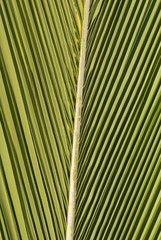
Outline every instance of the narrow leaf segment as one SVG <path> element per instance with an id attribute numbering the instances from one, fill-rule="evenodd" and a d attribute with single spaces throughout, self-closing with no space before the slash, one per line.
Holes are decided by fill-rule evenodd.
<path id="1" fill-rule="evenodd" d="M 66 240 L 71 240 L 73 239 L 74 231 L 75 208 L 76 200 L 76 194 L 77 176 L 78 158 L 79 144 L 80 130 L 81 118 L 82 98 L 83 89 L 84 75 L 85 62 L 86 46 L 87 37 L 88 23 L 89 14 L 90 0 L 86 0 L 85 2 L 84 9 L 84 15 L 82 33 L 81 48 L 80 57 L 79 68 L 79 72 L 77 88 L 76 110 L 75 115 L 74 130 L 73 141 L 72 158 L 71 165 L 70 180 L 69 201 L 68 211 L 67 228 Z"/>

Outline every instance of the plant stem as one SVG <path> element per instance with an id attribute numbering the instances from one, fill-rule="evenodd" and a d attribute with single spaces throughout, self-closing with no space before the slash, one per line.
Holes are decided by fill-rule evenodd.
<path id="1" fill-rule="evenodd" d="M 75 209 L 76 201 L 76 193 L 77 179 L 78 159 L 79 146 L 80 130 L 81 118 L 82 98 L 83 91 L 84 73 L 85 64 L 86 46 L 87 36 L 88 24 L 89 10 L 90 4 L 90 0 L 86 0 L 85 2 L 84 9 L 84 15 L 82 32 L 81 47 L 80 57 L 79 68 L 79 72 L 77 89 L 76 108 L 74 126 L 73 146 L 72 153 L 72 160 L 71 165 L 70 180 L 69 199 L 68 212 L 67 227 L 66 240 L 73 240 L 74 232 Z"/>

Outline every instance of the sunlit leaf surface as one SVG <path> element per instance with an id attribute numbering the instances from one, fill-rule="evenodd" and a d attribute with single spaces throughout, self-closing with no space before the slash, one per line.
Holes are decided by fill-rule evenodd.
<path id="1" fill-rule="evenodd" d="M 90 6 L 84 78 L 83 101 L 81 117 L 81 134 L 79 142 L 79 153 L 74 240 L 139 239 L 156 240 L 161 238 L 160 229 L 160 190 L 161 186 L 160 175 L 160 119 L 161 97 L 160 93 L 161 69 L 160 27 L 161 23 L 160 12 L 161 4 L 160 0 L 91 0 Z M 0 5 L 0 158 L 0 239 L 7 240 L 66 239 L 70 172 L 77 87 L 84 8 L 84 0 L 1 0 Z"/>

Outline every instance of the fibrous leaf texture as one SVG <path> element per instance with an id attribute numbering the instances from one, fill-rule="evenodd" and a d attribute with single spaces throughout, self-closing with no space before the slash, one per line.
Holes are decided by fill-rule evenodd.
<path id="1" fill-rule="evenodd" d="M 160 30 L 161 23 L 160 12 L 161 4 L 160 0 L 38 0 L 0 0 L 0 7 L 0 168 L 0 240 L 60 240 L 125 240 L 154 240 L 161 239 L 160 216 L 160 190 L 161 186 L 160 175 L 161 162 L 160 155 L 160 119 L 161 97 L 160 91 L 161 75 L 161 52 L 160 43 L 161 39 Z M 68 236 L 68 225 L 72 211 L 72 219 L 71 232 Z M 71 192 L 72 178 L 75 182 L 74 192 Z M 74 197 L 74 205 L 70 203 L 71 196 Z M 77 94 L 81 83 L 81 95 Z M 75 165 L 72 171 L 72 160 Z M 77 152 L 73 150 L 76 145 Z"/>

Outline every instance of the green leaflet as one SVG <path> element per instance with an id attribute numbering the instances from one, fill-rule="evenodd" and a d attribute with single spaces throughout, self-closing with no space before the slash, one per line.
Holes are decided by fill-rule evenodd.
<path id="1" fill-rule="evenodd" d="M 115 0 L 109 0 L 99 1 L 91 0 L 90 4 L 84 77 L 82 109 L 79 113 L 80 127 L 80 136 L 77 140 L 79 150 L 78 159 L 75 220 L 74 218 L 74 240 L 99 239 L 103 240 L 112 239 L 160 239 L 160 111 L 161 106 L 160 91 L 161 73 L 160 26 L 161 22 L 159 13 L 161 5 L 159 0 Z M 85 4 L 84 0 L 34 0 L 1 0 L 0 7 L 0 113 L 1 120 L 0 133 L 0 230 L 0 239 L 22 240 L 27 239 L 66 239 L 67 222 L 69 199 L 71 163 L 72 156 L 74 127 L 81 46 Z"/>

